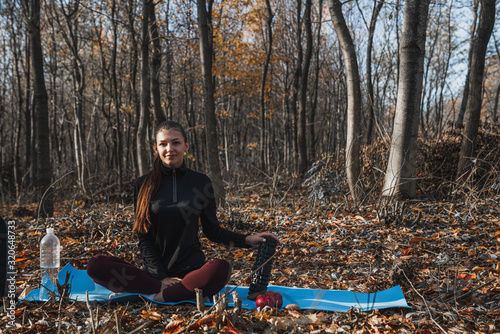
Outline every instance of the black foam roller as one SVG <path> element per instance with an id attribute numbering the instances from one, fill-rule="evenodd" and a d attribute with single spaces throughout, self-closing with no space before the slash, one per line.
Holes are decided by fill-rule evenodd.
<path id="1" fill-rule="evenodd" d="M 253 273 L 251 281 L 249 288 L 249 293 L 247 298 L 250 300 L 255 300 L 257 296 L 266 292 L 271 273 L 272 265 L 273 260 L 272 259 L 265 263 L 269 259 L 274 255 L 277 243 L 277 241 L 273 238 L 268 238 L 265 242 L 260 244 L 257 253 L 255 261 L 253 268 Z M 256 271 L 258 267 L 262 267 L 260 269 Z"/>

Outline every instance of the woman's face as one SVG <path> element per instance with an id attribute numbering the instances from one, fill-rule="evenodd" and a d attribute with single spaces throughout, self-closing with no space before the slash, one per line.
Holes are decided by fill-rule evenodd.
<path id="1" fill-rule="evenodd" d="M 157 133 L 156 138 L 155 150 L 156 150 L 161 160 L 164 165 L 170 168 L 176 168 L 180 167 L 183 163 L 184 153 L 189 149 L 189 144 L 185 142 L 184 138 L 182 134 L 179 130 L 173 129 L 167 130 L 162 130 Z"/>

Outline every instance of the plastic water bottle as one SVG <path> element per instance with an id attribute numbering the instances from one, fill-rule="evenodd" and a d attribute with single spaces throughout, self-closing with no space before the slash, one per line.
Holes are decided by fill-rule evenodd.
<path id="1" fill-rule="evenodd" d="M 60 266 L 60 244 L 59 240 L 55 234 L 53 228 L 47 228 L 47 233 L 41 241 L 40 248 L 40 265 L 42 282 L 41 280 L 40 299 L 48 299 L 49 295 L 48 291 L 57 292 L 57 284 L 58 280 L 57 278 Z"/>

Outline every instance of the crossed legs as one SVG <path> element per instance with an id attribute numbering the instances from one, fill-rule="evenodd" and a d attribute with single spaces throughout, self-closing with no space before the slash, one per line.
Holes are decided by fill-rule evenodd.
<path id="1" fill-rule="evenodd" d="M 228 280 L 230 268 L 228 261 L 220 259 L 210 261 L 200 268 L 189 273 L 178 282 L 167 286 L 160 281 L 154 278 L 145 270 L 140 269 L 125 261 L 116 257 L 105 255 L 95 255 L 89 261 L 87 267 L 87 272 L 94 282 L 103 286 L 114 292 L 124 292 L 148 294 L 155 294 L 155 300 L 163 302 L 173 302 L 195 298 L 195 288 L 202 289 L 204 296 L 210 296 L 215 294 L 223 288 Z"/>

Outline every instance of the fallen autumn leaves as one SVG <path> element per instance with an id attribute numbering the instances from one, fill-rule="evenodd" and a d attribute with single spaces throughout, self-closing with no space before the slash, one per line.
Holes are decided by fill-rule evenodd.
<path id="1" fill-rule="evenodd" d="M 231 309 L 209 314 L 188 329 L 186 325 L 199 313 L 195 305 L 165 306 L 144 302 L 123 304 L 87 303 L 64 300 L 60 303 L 22 303 L 17 305 L 15 333 L 52 333 L 60 329 L 64 333 L 171 333 L 181 331 L 194 333 L 216 331 L 216 324 L 221 312 L 227 312 L 226 321 L 218 324 L 220 333 L 298 333 L 303 332 L 326 333 L 424 333 L 445 332 L 464 333 L 479 332 L 490 333 L 500 331 L 500 258 L 500 227 L 498 197 L 476 202 L 473 206 L 459 203 L 435 202 L 407 202 L 403 211 L 400 206 L 382 212 L 372 205 L 354 211 L 343 204 L 313 205 L 291 195 L 279 204 L 269 206 L 267 198 L 232 198 L 229 209 L 220 212 L 220 218 L 227 228 L 248 233 L 272 229 L 285 244 L 277 250 L 270 284 L 303 287 L 371 292 L 401 285 L 411 309 L 395 309 L 364 313 L 353 309 L 347 313 L 337 313 L 298 310 L 292 306 L 276 311 L 243 310 L 238 317 L 231 317 Z M 54 225 L 62 244 L 61 265 L 70 264 L 84 270 L 87 258 L 97 253 L 109 253 L 140 265 L 136 240 L 130 232 L 133 212 L 130 205 L 100 203 L 87 209 L 60 206 L 57 216 L 48 222 Z M 16 221 L 17 253 L 17 284 L 20 291 L 30 286 L 36 288 L 39 284 L 38 248 L 45 223 L 28 218 L 12 217 Z M 222 257 L 232 261 L 234 268 L 230 284 L 248 285 L 255 250 L 226 249 L 204 239 L 203 243 L 208 258 Z"/>

